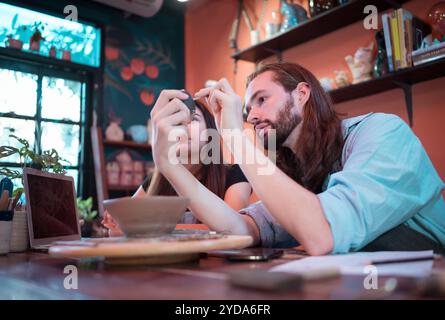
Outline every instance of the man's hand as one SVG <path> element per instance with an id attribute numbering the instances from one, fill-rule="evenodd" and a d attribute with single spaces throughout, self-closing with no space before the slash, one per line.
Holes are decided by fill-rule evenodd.
<path id="1" fill-rule="evenodd" d="M 173 163 L 177 160 L 177 145 L 180 140 L 188 138 L 186 125 L 190 122 L 190 111 L 182 100 L 187 99 L 188 95 L 180 90 L 163 90 L 151 112 L 152 133 L 151 134 L 152 151 L 154 163 L 161 173 L 166 166 Z"/>
<path id="2" fill-rule="evenodd" d="M 241 98 L 236 94 L 226 79 L 222 78 L 212 87 L 202 89 L 195 94 L 195 98 L 205 98 L 213 112 L 218 129 L 221 134 L 223 129 L 243 129 L 242 102 Z"/>

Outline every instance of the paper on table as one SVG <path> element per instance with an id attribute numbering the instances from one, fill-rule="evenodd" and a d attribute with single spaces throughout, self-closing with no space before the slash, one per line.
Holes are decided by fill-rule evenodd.
<path id="1" fill-rule="evenodd" d="M 433 250 L 427 250 L 425 251 L 413 251 L 409 252 L 405 251 L 365 252 L 361 252 L 339 255 L 334 255 L 311 257 L 300 259 L 273 267 L 269 271 L 297 273 L 304 273 L 308 271 L 324 270 L 330 268 L 338 268 L 343 275 L 362 275 L 370 273 L 365 270 L 365 266 L 381 261 L 401 259 L 411 259 L 429 257 L 433 257 Z M 431 271 L 433 263 L 433 259 L 430 260 L 400 263 L 382 264 L 376 264 L 378 275 L 383 276 L 396 276 L 421 277 L 428 276 Z"/>

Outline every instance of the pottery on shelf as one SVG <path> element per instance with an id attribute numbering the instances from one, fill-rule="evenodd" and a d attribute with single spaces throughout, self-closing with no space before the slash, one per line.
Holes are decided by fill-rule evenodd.
<path id="1" fill-rule="evenodd" d="M 331 91 L 333 88 L 333 80 L 331 78 L 327 77 L 324 77 L 319 80 L 321 85 L 325 91 Z"/>
<path id="2" fill-rule="evenodd" d="M 374 44 L 373 42 L 367 47 L 363 47 L 359 48 L 353 56 L 349 55 L 344 58 L 352 74 L 353 78 L 352 84 L 354 84 L 369 80 L 373 77 L 371 75 L 373 68 L 373 52 Z"/>
<path id="3" fill-rule="evenodd" d="M 71 51 L 67 50 L 62 50 L 62 60 L 71 61 Z"/>
<path id="4" fill-rule="evenodd" d="M 373 72 L 373 76 L 376 78 L 380 77 L 388 73 L 388 69 L 387 56 L 384 35 L 383 30 L 376 32 L 375 36 L 377 45 L 377 55 L 374 63 Z"/>
<path id="5" fill-rule="evenodd" d="M 432 40 L 445 41 L 445 1 L 441 1 L 437 3 L 433 5 L 433 6 L 430 10 L 427 17 L 428 19 L 428 23 L 431 25 L 432 29 Z"/>
<path id="6" fill-rule="evenodd" d="M 55 46 L 51 46 L 50 50 L 49 51 L 49 57 L 56 58 L 57 52 L 56 48 Z"/>
<path id="7" fill-rule="evenodd" d="M 106 129 L 105 134 L 107 140 L 114 141 L 123 141 L 124 139 L 124 132 L 120 127 L 117 122 L 112 121 L 108 126 Z"/>
<path id="8" fill-rule="evenodd" d="M 341 88 L 350 85 L 350 83 L 347 72 L 343 70 L 334 70 L 335 77 L 335 81 L 337 88 Z"/>
<path id="9" fill-rule="evenodd" d="M 338 0 L 309 0 L 309 8 L 311 16 L 312 17 L 313 17 L 321 13 L 329 10 L 335 7 L 339 4 Z"/>
<path id="10" fill-rule="evenodd" d="M 271 14 L 271 19 L 270 21 L 266 23 L 266 39 L 268 39 L 274 36 L 280 32 L 281 24 L 281 17 L 280 13 L 276 11 L 272 11 Z"/>
<path id="11" fill-rule="evenodd" d="M 6 45 L 8 48 L 12 48 L 21 50 L 23 47 L 23 43 L 22 41 L 17 39 L 13 39 L 11 35 L 10 34 L 7 38 Z"/>
<path id="12" fill-rule="evenodd" d="M 120 168 L 118 163 L 114 161 L 112 162 L 107 163 L 106 167 L 107 175 L 107 180 L 109 185 L 117 185 L 119 184 Z"/>
<path id="13" fill-rule="evenodd" d="M 284 32 L 309 19 L 308 18 L 307 13 L 303 6 L 297 3 L 293 3 L 288 0 L 281 0 L 281 13 L 284 18 L 281 27 L 280 32 Z"/>
<path id="14" fill-rule="evenodd" d="M 132 125 L 134 126 L 130 126 L 127 130 L 127 133 L 131 138 L 134 142 L 144 144 L 148 142 L 148 131 L 147 126 L 143 125 Z"/>

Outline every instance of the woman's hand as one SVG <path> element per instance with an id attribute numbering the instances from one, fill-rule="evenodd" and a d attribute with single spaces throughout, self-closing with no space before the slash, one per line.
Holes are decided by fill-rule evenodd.
<path id="1" fill-rule="evenodd" d="M 187 99 L 188 95 L 179 90 L 163 90 L 151 112 L 152 134 L 152 151 L 154 163 L 161 173 L 169 165 L 178 163 L 177 145 L 180 140 L 184 139 L 188 139 L 186 126 L 190 121 L 190 111 L 182 101 Z"/>
<path id="2" fill-rule="evenodd" d="M 243 129 L 242 100 L 235 92 L 230 85 L 227 79 L 223 78 L 212 87 L 202 89 L 195 94 L 195 98 L 205 98 L 207 103 L 212 109 L 219 132 L 222 134 L 222 130 L 231 129 Z"/>
<path id="3" fill-rule="evenodd" d="M 104 214 L 102 222 L 103 226 L 105 226 L 108 230 L 108 235 L 111 237 L 123 236 L 123 232 L 122 231 L 117 223 L 108 212 L 109 211 L 105 211 Z"/>

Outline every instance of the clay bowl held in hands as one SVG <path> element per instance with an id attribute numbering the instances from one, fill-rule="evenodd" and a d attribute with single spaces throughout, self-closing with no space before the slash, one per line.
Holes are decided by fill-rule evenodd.
<path id="1" fill-rule="evenodd" d="M 189 204 L 189 199 L 184 197 L 174 196 L 151 196 L 147 197 L 128 197 L 106 200 L 103 202 L 105 208 L 117 222 L 124 233 L 128 238 L 137 238 L 156 237 L 168 234 L 172 232 Z"/>

